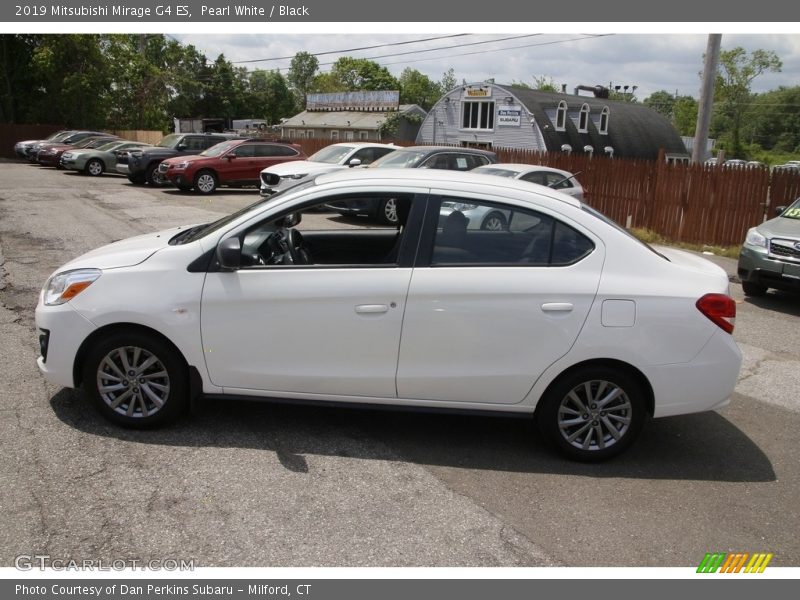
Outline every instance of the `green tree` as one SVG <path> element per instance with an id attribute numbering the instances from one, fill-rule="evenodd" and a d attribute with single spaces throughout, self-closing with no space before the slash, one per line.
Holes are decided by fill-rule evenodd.
<path id="1" fill-rule="evenodd" d="M 265 71 L 260 69 L 250 73 L 248 98 L 246 103 L 250 111 L 248 114 L 253 117 L 264 118 L 271 124 L 278 124 L 281 118 L 292 116 L 295 108 L 295 99 L 287 84 L 286 79 L 276 70 Z"/>
<path id="2" fill-rule="evenodd" d="M 347 57 L 341 57 L 332 65 L 331 76 L 339 87 L 338 91 L 344 91 L 365 90 L 369 91 L 388 90 L 399 90 L 399 84 L 396 78 L 384 67 L 373 61 L 366 59 Z"/>
<path id="3" fill-rule="evenodd" d="M 439 87 L 441 91 L 441 94 L 445 94 L 450 91 L 454 89 L 457 85 L 457 80 L 454 73 L 454 69 L 452 67 L 444 73 L 439 83 Z"/>
<path id="4" fill-rule="evenodd" d="M 62 123 L 69 127 L 101 128 L 106 126 L 108 109 L 112 100 L 112 79 L 108 61 L 102 50 L 104 40 L 97 34 L 60 34 L 42 36 L 38 45 L 33 49 L 31 63 L 36 93 L 32 95 L 29 118 L 39 122 Z"/>
<path id="5" fill-rule="evenodd" d="M 221 53 L 210 68 L 204 104 L 205 108 L 203 116 L 214 118 L 219 117 L 229 119 L 248 116 L 250 111 L 244 105 L 244 98 L 249 84 L 247 71 L 243 68 L 233 66 Z"/>
<path id="6" fill-rule="evenodd" d="M 753 100 L 752 109 L 744 131 L 744 138 L 766 149 L 781 153 L 800 153 L 800 86 L 793 87 L 781 87 L 776 90 L 757 95 Z"/>
<path id="7" fill-rule="evenodd" d="M 427 111 L 438 100 L 442 93 L 438 83 L 434 82 L 427 76 L 417 70 L 406 67 L 403 71 L 398 80 L 400 91 L 400 102 L 404 104 L 417 104 Z"/>
<path id="8" fill-rule="evenodd" d="M 670 119 L 672 119 L 674 112 L 674 107 L 676 100 L 675 95 L 672 94 L 665 90 L 660 90 L 653 93 L 642 101 L 645 106 L 646 106 Z"/>
<path id="9" fill-rule="evenodd" d="M 719 66 L 715 84 L 715 101 L 719 114 L 715 122 L 717 129 L 724 129 L 729 142 L 728 149 L 733 158 L 744 156 L 741 136 L 743 124 L 754 99 L 751 89 L 752 83 L 756 78 L 765 72 L 780 72 L 783 63 L 774 52 L 761 49 L 756 50 L 749 54 L 740 46 L 733 49 L 720 52 Z"/>
<path id="10" fill-rule="evenodd" d="M 31 66 L 31 60 L 34 50 L 41 42 L 41 35 L 17 34 L 0 34 L 0 122 L 16 123 L 29 121 L 30 108 L 33 103 L 36 92 L 36 78 Z"/>
<path id="11" fill-rule="evenodd" d="M 295 97 L 295 102 L 298 109 L 302 111 L 305 107 L 306 94 L 310 91 L 318 70 L 319 62 L 317 58 L 308 52 L 298 52 L 291 61 L 290 68 L 287 74 L 288 83 Z"/>

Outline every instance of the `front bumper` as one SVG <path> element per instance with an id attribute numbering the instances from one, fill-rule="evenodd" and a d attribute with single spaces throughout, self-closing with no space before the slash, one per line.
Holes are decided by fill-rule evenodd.
<path id="1" fill-rule="evenodd" d="M 40 301 L 35 313 L 36 326 L 41 355 L 36 361 L 41 373 L 49 383 L 66 387 L 75 387 L 75 363 L 80 347 L 85 339 L 96 329 L 95 325 L 82 316 L 67 303 L 57 306 L 46 306 Z"/>
<path id="2" fill-rule="evenodd" d="M 746 245 L 741 248 L 737 269 L 737 273 L 741 281 L 762 285 L 766 287 L 788 291 L 800 291 L 800 261 L 785 260 L 771 255 L 764 249 L 755 249 Z"/>

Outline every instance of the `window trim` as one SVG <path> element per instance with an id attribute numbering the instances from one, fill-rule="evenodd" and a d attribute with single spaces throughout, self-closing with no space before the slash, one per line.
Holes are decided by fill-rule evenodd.
<path id="1" fill-rule="evenodd" d="M 608 106 L 604 106 L 601 112 L 600 117 L 600 123 L 598 129 L 599 134 L 604 135 L 608 135 L 608 129 L 610 113 L 610 110 Z"/>
<path id="2" fill-rule="evenodd" d="M 463 100 L 461 103 L 461 125 L 460 130 L 465 131 L 484 131 L 489 132 L 495 130 L 495 114 L 496 106 L 494 100 L 481 99 L 479 100 Z M 475 106 L 481 107 L 478 111 L 477 118 L 473 120 L 472 115 Z M 469 113 L 470 125 L 464 124 L 467 117 L 466 107 L 470 105 Z M 485 115 L 487 127 L 480 127 Z M 476 127 L 471 126 L 472 120 L 476 121 Z"/>

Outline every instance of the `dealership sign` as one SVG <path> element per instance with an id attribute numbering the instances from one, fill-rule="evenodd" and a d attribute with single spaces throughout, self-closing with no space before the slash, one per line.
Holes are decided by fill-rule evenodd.
<path id="1" fill-rule="evenodd" d="M 504 106 L 498 109 L 497 114 L 497 126 L 521 126 L 522 110 L 520 105 L 509 105 L 508 106 Z"/>

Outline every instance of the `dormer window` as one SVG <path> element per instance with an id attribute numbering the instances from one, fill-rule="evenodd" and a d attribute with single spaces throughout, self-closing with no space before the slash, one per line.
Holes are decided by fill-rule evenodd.
<path id="1" fill-rule="evenodd" d="M 584 104 L 581 106 L 578 125 L 578 131 L 581 133 L 588 133 L 588 125 L 590 109 L 588 104 Z"/>
<path id="2" fill-rule="evenodd" d="M 609 108 L 606 106 L 601 110 L 600 123 L 598 130 L 601 135 L 608 135 L 609 115 Z"/>
<path id="3" fill-rule="evenodd" d="M 555 131 L 565 131 L 566 129 L 565 125 L 566 121 L 567 109 L 567 103 L 563 100 L 559 102 L 556 114 Z"/>

